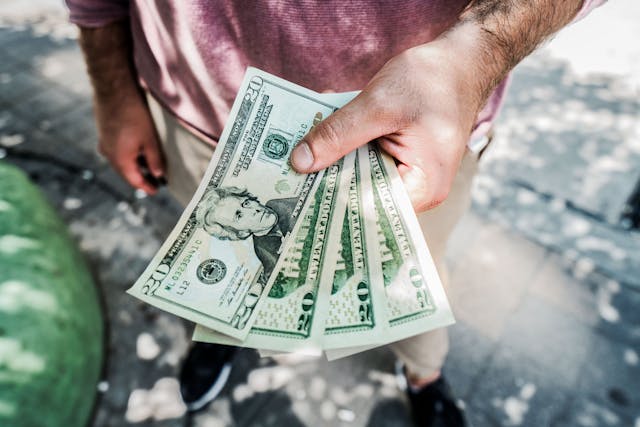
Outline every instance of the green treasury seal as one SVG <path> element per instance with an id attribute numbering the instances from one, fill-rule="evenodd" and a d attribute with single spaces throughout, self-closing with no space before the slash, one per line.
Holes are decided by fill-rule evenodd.
<path id="1" fill-rule="evenodd" d="M 202 283 L 207 284 L 215 284 L 221 281 L 225 276 L 227 272 L 227 267 L 221 260 L 217 259 L 208 259 L 203 262 L 198 266 L 197 270 L 197 274 L 198 278 Z"/>
<path id="2" fill-rule="evenodd" d="M 280 134 L 272 133 L 267 136 L 264 142 L 263 146 L 263 150 L 266 155 L 270 158 L 278 160 L 286 156 L 288 152 L 288 142 L 286 138 Z"/>

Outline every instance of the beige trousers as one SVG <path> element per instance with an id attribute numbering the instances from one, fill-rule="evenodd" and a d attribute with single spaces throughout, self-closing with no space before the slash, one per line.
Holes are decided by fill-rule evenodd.
<path id="1" fill-rule="evenodd" d="M 166 177 L 169 191 L 184 206 L 189 202 L 203 175 L 214 152 L 214 148 L 190 132 L 156 101 L 148 95 L 149 105 L 165 157 L 167 168 Z M 477 170 L 477 155 L 467 151 L 448 197 L 440 206 L 418 216 L 420 223 L 431 253 L 446 290 L 449 284 L 445 260 L 446 243 L 455 226 L 470 205 L 470 192 L 472 180 Z M 391 344 L 391 348 L 412 374 L 421 377 L 429 377 L 442 368 L 448 349 L 448 336 L 445 328 L 432 331 Z"/>

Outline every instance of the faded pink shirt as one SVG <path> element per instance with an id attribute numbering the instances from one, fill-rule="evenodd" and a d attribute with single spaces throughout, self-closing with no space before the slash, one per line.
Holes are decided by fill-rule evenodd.
<path id="1" fill-rule="evenodd" d="M 360 90 L 390 58 L 411 47 L 431 41 L 454 24 L 469 0 L 379 0 L 375 1 L 307 0 L 294 2 L 285 0 L 223 1 L 79 0 L 66 0 L 72 22 L 84 27 L 98 27 L 123 18 L 131 18 L 135 61 L 142 84 L 167 108 L 186 124 L 215 140 L 220 135 L 247 66 L 251 65 L 319 92 L 336 92 Z M 480 136 L 486 132 L 501 106 L 506 87 L 506 81 L 498 86 L 479 115 L 473 137 Z M 606 0 L 585 0 L 577 20 Z"/>

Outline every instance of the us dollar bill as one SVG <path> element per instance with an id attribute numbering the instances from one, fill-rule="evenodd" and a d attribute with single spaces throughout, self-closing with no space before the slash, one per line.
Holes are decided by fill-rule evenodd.
<path id="1" fill-rule="evenodd" d="M 381 266 L 386 299 L 386 318 L 391 342 L 454 323 L 454 319 L 434 263 L 430 255 L 420 226 L 405 188 L 393 159 L 382 151 L 375 145 L 370 143 L 358 149 L 359 154 L 358 159 L 363 174 L 368 174 L 371 178 L 371 187 L 364 190 L 373 196 L 367 201 L 374 206 L 365 206 L 365 210 L 375 212 L 378 241 L 372 246 L 378 248 L 377 254 Z M 385 340 L 377 344 L 389 342 Z"/>
<path id="2" fill-rule="evenodd" d="M 366 224 L 374 230 L 377 237 L 371 247 L 377 249 L 369 252 L 369 258 L 372 264 L 376 264 L 381 267 L 384 290 L 385 317 L 386 323 L 384 331 L 377 339 L 362 343 L 355 343 L 335 348 L 325 348 L 325 355 L 329 361 L 345 357 L 431 330 L 451 324 L 454 320 L 440 280 L 427 247 L 420 227 L 410 201 L 392 158 L 380 151 L 376 145 L 371 144 L 358 148 L 358 160 L 362 176 L 371 178 L 363 179 L 364 191 L 363 205 L 366 212 L 373 212 L 372 221 Z"/>
<path id="3" fill-rule="evenodd" d="M 348 184 L 346 211 L 340 234 L 339 256 L 332 284 L 324 335 L 324 349 L 363 345 L 390 339 L 386 325 L 385 306 L 385 298 L 381 265 L 377 256 L 377 232 L 375 218 L 365 211 L 363 200 L 372 197 L 371 191 L 365 193 L 364 188 L 371 188 L 370 175 L 361 173 L 360 161 L 356 162 Z M 363 154 L 356 151 L 356 157 Z"/>
<path id="4" fill-rule="evenodd" d="M 176 226 L 144 272 L 128 292 L 148 303 L 179 316 L 239 339 L 246 338 L 255 319 L 259 306 L 269 292 L 291 240 L 289 236 L 296 233 L 302 213 L 319 182 L 318 174 L 302 175 L 293 171 L 288 161 L 291 150 L 310 129 L 341 106 L 328 102 L 318 94 L 256 69 L 249 67 L 213 157 L 202 181 Z"/>
<path id="5" fill-rule="evenodd" d="M 327 169 L 303 217 L 302 222 L 285 257 L 285 261 L 275 274 L 276 278 L 264 303 L 260 308 L 252 328 L 246 339 L 240 341 L 199 325 L 195 329 L 193 339 L 199 341 L 247 347 L 273 351 L 296 351 L 309 354 L 319 354 L 323 347 L 323 332 L 332 280 L 336 265 L 338 241 L 340 236 L 339 230 L 343 222 L 347 200 L 344 189 L 348 188 L 355 160 L 355 153 L 351 153 Z"/>

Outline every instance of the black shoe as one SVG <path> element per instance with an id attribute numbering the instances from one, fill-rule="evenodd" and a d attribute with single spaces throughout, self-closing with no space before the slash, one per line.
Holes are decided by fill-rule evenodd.
<path id="1" fill-rule="evenodd" d="M 238 348 L 230 346 L 196 342 L 191 348 L 184 362 L 180 374 L 180 389 L 183 400 L 187 407 L 188 411 L 193 412 L 203 409 L 209 403 L 215 399 L 221 391 L 228 380 L 231 369 L 231 362 Z"/>
<path id="2" fill-rule="evenodd" d="M 450 388 L 443 376 L 441 376 L 436 381 L 418 390 L 414 390 L 409 385 L 407 392 L 411 408 L 413 420 L 417 427 L 463 427 L 467 425 L 465 421 L 464 412 L 462 408 L 458 405 L 455 398 L 452 393 Z"/>

